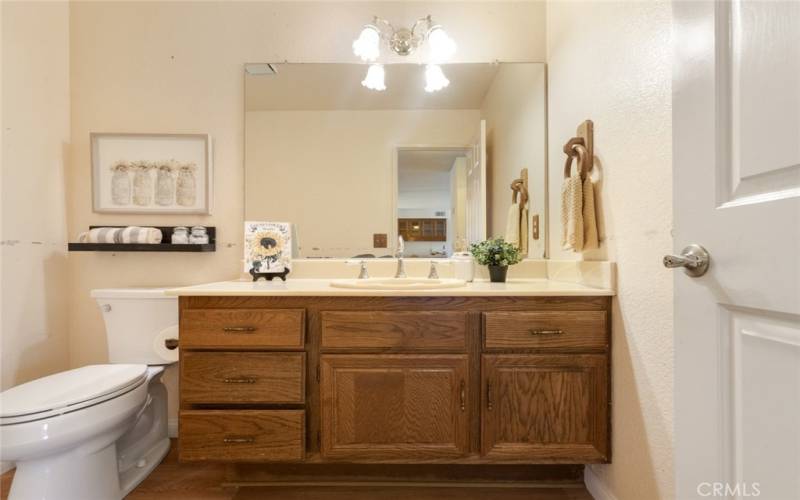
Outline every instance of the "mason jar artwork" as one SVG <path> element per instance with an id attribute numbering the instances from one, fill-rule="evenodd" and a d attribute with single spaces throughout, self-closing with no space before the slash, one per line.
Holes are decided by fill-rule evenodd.
<path id="1" fill-rule="evenodd" d="M 197 188 L 195 175 L 196 165 L 192 163 L 190 164 L 184 164 L 179 167 L 177 179 L 176 199 L 178 205 L 187 207 L 194 206 L 196 202 L 197 192 L 196 193 Z"/>
<path id="2" fill-rule="evenodd" d="M 163 162 L 158 165 L 157 170 L 155 196 L 155 201 L 158 206 L 170 206 L 174 204 L 175 200 L 175 192 L 176 188 L 175 183 L 173 162 Z"/>
<path id="3" fill-rule="evenodd" d="M 129 205 L 131 200 L 131 183 L 129 173 L 130 167 L 127 162 L 119 161 L 111 167 L 112 172 L 111 185 L 111 196 L 113 205 Z"/>
<path id="4" fill-rule="evenodd" d="M 133 204 L 139 206 L 147 206 L 152 204 L 153 196 L 153 181 L 150 170 L 154 167 L 147 162 L 142 161 L 136 163 L 134 166 L 133 193 Z"/>

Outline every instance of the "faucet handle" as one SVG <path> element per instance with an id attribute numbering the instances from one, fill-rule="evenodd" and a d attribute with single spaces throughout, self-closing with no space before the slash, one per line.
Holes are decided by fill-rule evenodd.
<path id="1" fill-rule="evenodd" d="M 436 265 L 437 265 L 436 261 L 432 260 L 430 262 L 430 268 L 428 276 L 428 279 L 439 279 L 439 277 Z"/>
<path id="2" fill-rule="evenodd" d="M 360 269 L 358 279 L 368 279 L 369 277 L 368 271 L 367 264 L 366 260 L 352 261 L 354 260 L 348 260 L 346 265 L 359 265 Z"/>

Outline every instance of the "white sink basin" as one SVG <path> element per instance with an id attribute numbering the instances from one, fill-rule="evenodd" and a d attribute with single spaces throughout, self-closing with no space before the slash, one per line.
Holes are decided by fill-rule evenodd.
<path id="1" fill-rule="evenodd" d="M 382 290 L 426 290 L 463 287 L 466 283 L 465 281 L 456 279 L 438 279 L 416 278 L 369 278 L 367 279 L 353 279 L 331 280 L 330 286 L 338 288 Z"/>

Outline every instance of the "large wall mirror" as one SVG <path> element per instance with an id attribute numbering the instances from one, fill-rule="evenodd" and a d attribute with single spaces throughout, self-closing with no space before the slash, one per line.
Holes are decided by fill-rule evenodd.
<path id="1" fill-rule="evenodd" d="M 296 258 L 388 257 L 395 254 L 398 236 L 405 238 L 405 257 L 435 258 L 449 255 L 487 237 L 504 236 L 513 210 L 511 184 L 525 168 L 528 173 L 528 198 L 525 245 L 531 257 L 544 257 L 545 211 L 545 75 L 543 63 L 473 63 L 442 66 L 451 84 L 433 93 L 425 90 L 424 65 L 396 64 L 385 66 L 385 91 L 371 90 L 361 85 L 368 67 L 361 64 L 252 64 L 245 67 L 245 216 L 246 220 L 292 222 Z M 540 237 L 536 239 L 531 223 L 538 216 Z"/>

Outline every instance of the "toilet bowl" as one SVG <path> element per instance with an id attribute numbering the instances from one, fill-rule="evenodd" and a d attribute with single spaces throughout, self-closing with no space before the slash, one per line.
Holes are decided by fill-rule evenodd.
<path id="1" fill-rule="evenodd" d="M 104 316 L 111 364 L 86 366 L 41 378 L 12 388 L 0 394 L 0 458 L 17 464 L 8 500 L 120 500 L 145 478 L 167 453 L 170 446 L 167 428 L 167 392 L 161 380 L 165 365 L 175 362 L 176 354 L 160 348 L 164 337 L 177 337 L 177 300 L 163 295 L 163 289 L 115 289 L 93 291 L 91 295 L 99 301 Z"/>

